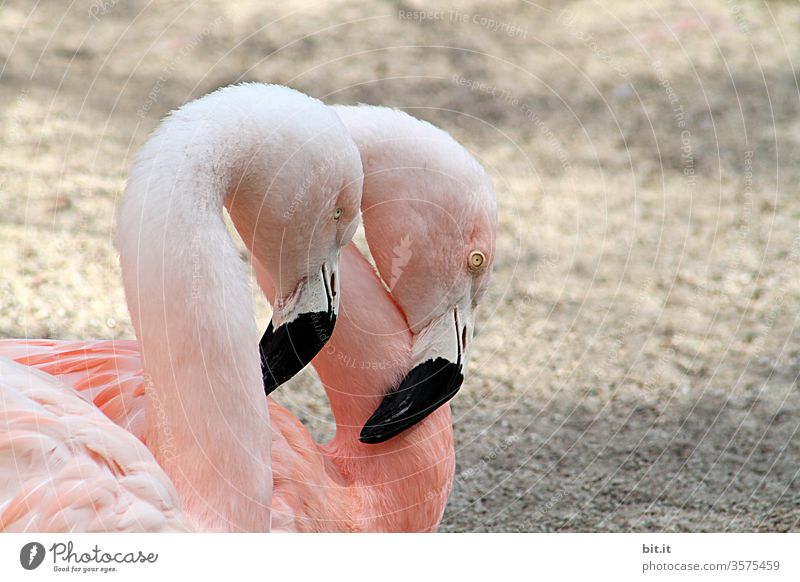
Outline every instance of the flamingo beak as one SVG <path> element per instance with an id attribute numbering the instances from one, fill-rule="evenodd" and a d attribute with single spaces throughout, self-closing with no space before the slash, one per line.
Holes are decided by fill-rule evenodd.
<path id="1" fill-rule="evenodd" d="M 325 262 L 317 273 L 303 280 L 288 298 L 276 302 L 273 317 L 259 344 L 263 380 L 265 393 L 269 394 L 304 368 L 325 345 L 330 338 L 335 325 L 339 306 L 339 257 L 337 252 L 335 256 Z"/>
<path id="2" fill-rule="evenodd" d="M 384 442 L 417 424 L 453 397 L 462 385 L 469 354 L 473 330 L 473 311 L 471 293 L 467 293 L 457 304 L 419 333 L 414 344 L 414 366 L 397 388 L 385 396 L 379 407 L 366 422 L 360 434 L 360 441 L 367 444 L 376 444 Z"/>

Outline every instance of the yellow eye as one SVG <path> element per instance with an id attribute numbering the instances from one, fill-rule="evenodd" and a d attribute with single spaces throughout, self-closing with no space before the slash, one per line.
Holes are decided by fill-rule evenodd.
<path id="1" fill-rule="evenodd" d="M 340 219 L 343 214 L 343 208 L 339 207 L 335 209 L 334 215 L 334 219 L 336 220 Z"/>
<path id="2" fill-rule="evenodd" d="M 469 256 L 469 265 L 471 269 L 478 269 L 482 267 L 486 262 L 486 258 L 484 254 L 480 251 L 472 251 Z"/>

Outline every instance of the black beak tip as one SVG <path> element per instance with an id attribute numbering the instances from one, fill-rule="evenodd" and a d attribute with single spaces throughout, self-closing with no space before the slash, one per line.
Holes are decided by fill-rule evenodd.
<path id="1" fill-rule="evenodd" d="M 414 426 L 452 398 L 457 392 L 463 382 L 463 374 L 460 365 L 439 357 L 432 360 L 428 360 L 412 369 L 395 391 L 388 394 L 361 430 L 359 440 L 366 444 L 380 444 Z"/>
<path id="2" fill-rule="evenodd" d="M 370 427 L 365 425 L 362 429 L 359 438 L 360 442 L 366 444 L 377 444 L 381 443 L 390 438 L 384 435 L 374 427 Z"/>
<path id="3" fill-rule="evenodd" d="M 336 321 L 336 315 L 332 312 L 313 312 L 302 314 L 292 321 L 281 326 L 275 330 L 271 321 L 259 344 L 264 390 L 267 395 L 301 371 L 319 352 L 331 337 Z"/>
<path id="4" fill-rule="evenodd" d="M 270 394 L 278 388 L 286 380 L 280 381 L 273 375 L 269 372 L 265 372 L 262 370 L 264 389 L 266 395 Z M 269 377 L 266 376 L 269 375 Z"/>

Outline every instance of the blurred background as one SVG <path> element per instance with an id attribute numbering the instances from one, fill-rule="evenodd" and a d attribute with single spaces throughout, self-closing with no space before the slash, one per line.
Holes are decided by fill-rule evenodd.
<path id="1" fill-rule="evenodd" d="M 132 157 L 165 112 L 223 85 L 245 80 L 285 84 L 331 103 L 369 103 L 396 107 L 437 124 L 463 143 L 493 176 L 501 210 L 494 283 L 478 314 L 478 327 L 467 382 L 453 402 L 458 468 L 442 531 L 748 531 L 800 529 L 800 332 L 795 331 L 800 304 L 799 91 L 800 3 L 751 0 L 517 2 L 323 1 L 313 2 L 86 0 L 71 2 L 10 0 L 0 10 L 0 337 L 133 338 L 113 244 L 115 212 Z M 312 372 L 276 394 L 322 438 L 333 434 L 327 404 Z M 267 310 L 261 302 L 259 321 L 266 326 Z"/>

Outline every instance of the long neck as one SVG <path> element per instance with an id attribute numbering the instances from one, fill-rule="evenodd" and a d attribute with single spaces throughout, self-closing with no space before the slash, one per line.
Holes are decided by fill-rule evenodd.
<path id="1" fill-rule="evenodd" d="M 436 528 L 448 497 L 454 471 L 453 435 L 449 407 L 443 407 L 411 430 L 380 445 L 365 445 L 358 440 L 361 427 L 378 406 L 384 395 L 401 381 L 411 368 L 411 336 L 404 317 L 368 263 L 353 244 L 342 250 L 341 263 L 342 292 L 339 317 L 331 340 L 313 362 L 329 398 L 337 426 L 335 438 L 322 448 L 347 483 L 355 489 L 361 502 L 363 526 L 367 531 L 427 531 Z"/>
<path id="2" fill-rule="evenodd" d="M 230 189 L 239 182 L 236 160 L 226 157 L 223 141 L 212 128 L 201 125 L 197 135 L 161 128 L 141 152 L 132 171 L 120 212 L 118 240 L 125 291 L 145 364 L 147 401 L 146 443 L 176 485 L 188 515 L 205 531 L 267 531 L 272 482 L 271 476 L 269 419 L 261 381 L 254 311 L 245 268 L 223 222 L 222 208 Z M 213 165 L 201 161 L 215 159 Z"/>

